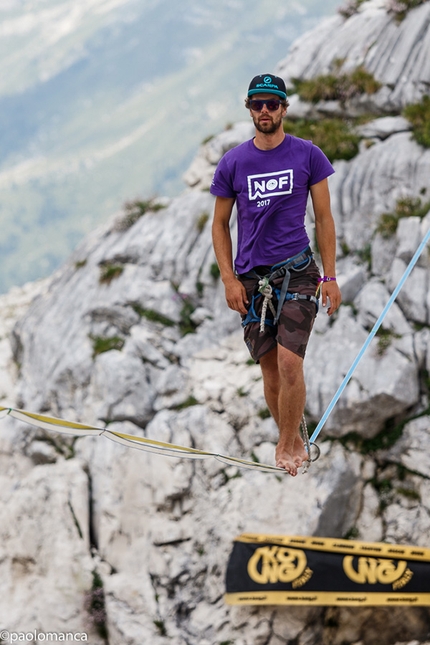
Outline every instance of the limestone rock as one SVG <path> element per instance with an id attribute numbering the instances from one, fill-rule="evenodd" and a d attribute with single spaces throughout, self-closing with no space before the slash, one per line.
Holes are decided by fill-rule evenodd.
<path id="1" fill-rule="evenodd" d="M 29 468 L 24 459 L 16 456 L 8 464 L 3 455 L 1 498 L 0 502 L 2 519 L 1 564 L 3 597 L 2 602 L 2 616 L 7 618 L 9 631 L 32 632 L 36 629 L 40 631 L 65 631 L 90 632 L 93 643 L 103 642 L 90 627 L 90 616 L 84 611 L 85 599 L 91 592 L 92 580 L 92 560 L 90 554 L 87 476 L 78 460 L 74 460 Z M 19 484 L 11 478 L 12 473 L 16 476 L 20 470 L 21 475 Z"/>
<path id="2" fill-rule="evenodd" d="M 383 140 L 394 134 L 401 132 L 408 131 L 411 129 L 411 125 L 404 117 L 398 116 L 388 116 L 379 118 L 357 127 L 357 131 L 361 137 L 368 138 L 377 138 Z"/>
<path id="3" fill-rule="evenodd" d="M 191 165 L 183 176 L 184 181 L 188 186 L 202 190 L 208 189 L 212 182 L 214 172 L 217 164 L 223 155 L 230 149 L 251 138 L 254 132 L 253 124 L 249 121 L 234 124 L 231 128 L 212 138 L 206 144 L 202 145 Z"/>
<path id="4" fill-rule="evenodd" d="M 366 535 L 366 540 L 372 542 L 379 542 L 383 539 L 384 529 L 382 519 L 380 512 L 380 498 L 371 484 L 367 484 L 363 490 L 363 495 L 361 511 L 356 526 L 360 540 Z"/>
<path id="5" fill-rule="evenodd" d="M 409 344 L 410 353 L 405 352 L 403 345 L 397 349 L 395 339 L 390 345 L 382 347 L 374 345 L 368 349 L 326 424 L 326 431 L 335 436 L 342 436 L 352 432 L 358 432 L 365 437 L 371 437 L 378 433 L 387 419 L 406 411 L 418 401 L 419 391 L 417 378 L 418 368 L 413 355 L 413 346 Z M 306 371 L 308 391 L 307 408 L 310 415 L 317 420 L 321 417 L 335 392 L 334 383 L 339 386 L 362 347 L 367 337 L 365 330 L 355 319 L 349 307 L 342 307 L 336 320 L 324 335 L 324 339 L 316 333 L 312 336 L 308 346 Z M 385 378 L 385 374 L 390 374 L 390 379 Z"/>
<path id="6" fill-rule="evenodd" d="M 348 303 L 352 303 L 365 283 L 367 276 L 365 267 L 362 265 L 358 265 L 355 261 L 351 262 L 348 262 L 349 258 L 345 258 L 345 260 L 338 263 L 338 276 L 337 281 L 342 294 L 342 301 Z"/>
<path id="7" fill-rule="evenodd" d="M 426 477 L 430 477 L 430 468 L 426 457 L 430 442 L 430 417 L 426 415 L 409 421 L 405 426 L 401 437 L 387 455 L 391 460 L 401 464 L 411 471 L 419 473 Z"/>
<path id="8" fill-rule="evenodd" d="M 243 621 L 238 619 L 236 607 L 225 607 L 222 601 L 225 559 L 234 537 L 244 530 L 272 533 L 286 532 L 292 534 L 305 531 L 320 535 L 328 532 L 340 535 L 355 521 L 361 496 L 360 457 L 348 454 L 339 446 L 322 445 L 323 456 L 306 475 L 286 479 L 248 471 L 237 471 L 229 476 L 225 472 L 224 485 L 220 486 L 217 472 L 226 468 L 214 461 L 215 471 L 209 461 L 196 462 L 178 461 L 127 449 L 109 442 L 106 449 L 100 446 L 100 440 L 91 440 L 91 447 L 80 441 L 80 449 L 89 459 L 95 505 L 94 524 L 101 556 L 119 572 L 108 577 L 105 584 L 108 612 L 115 637 L 136 638 L 137 630 L 158 642 L 154 621 L 160 623 L 170 637 L 211 642 L 243 636 Z M 147 434 L 165 440 L 185 442 L 185 433 L 193 436 L 195 447 L 205 446 L 213 450 L 225 450 L 234 438 L 234 429 L 219 420 L 216 426 L 216 414 L 201 406 L 195 406 L 177 414 L 159 412 Z M 247 625 L 252 625 L 267 639 L 271 633 L 268 618 L 271 612 L 262 607 L 254 621 L 250 620 L 248 610 L 242 610 Z M 179 620 L 182 608 L 187 607 L 187 615 Z M 285 505 L 286 493 L 291 501 Z"/>
<path id="9" fill-rule="evenodd" d="M 397 133 L 367 149 L 349 162 L 334 162 L 336 172 L 329 181 L 333 197 L 333 206 L 341 223 L 338 233 L 351 251 L 363 251 L 370 242 L 379 224 L 382 213 L 393 213 L 398 199 L 409 196 L 418 197 L 421 191 L 430 191 L 430 151 L 422 148 L 412 140 L 409 133 Z M 398 181 L 400 177 L 408 180 Z M 414 171 L 410 172 L 413 165 Z"/>
<path id="10" fill-rule="evenodd" d="M 429 617 L 417 608 L 326 608 L 227 607 L 223 601 L 225 566 L 234 538 L 242 532 L 342 537 L 357 534 L 361 540 L 424 544 L 429 531 L 428 397 L 423 375 L 430 365 L 429 258 L 424 252 L 329 418 L 318 441 L 322 454 L 306 474 L 295 478 L 244 470 L 213 458 L 196 461 L 170 458 L 126 448 L 103 437 L 57 438 L 6 417 L 0 421 L 0 489 L 2 610 L 20 630 L 39 628 L 87 631 L 85 600 L 94 590 L 94 574 L 101 576 L 110 645 L 172 642 L 176 645 L 227 643 L 246 645 L 373 643 L 384 645 L 427 636 Z M 1 296 L 0 341 L 0 399 L 3 403 L 94 424 L 131 435 L 272 463 L 279 432 L 265 403 L 260 367 L 252 362 L 243 342 L 239 314 L 228 309 L 217 273 L 210 232 L 214 201 L 208 191 L 215 167 L 225 151 L 253 136 L 252 123 L 243 121 L 203 144 L 186 175 L 187 191 L 132 223 L 117 215 L 82 243 L 70 260 L 47 283 Z M 290 118 L 356 115 L 366 110 L 379 117 L 359 128 L 363 141 L 358 155 L 350 161 L 336 161 L 330 184 L 339 245 L 338 275 L 345 303 L 332 319 L 320 308 L 305 360 L 308 423 L 318 423 L 430 225 L 430 216 L 400 218 L 396 232 L 386 238 L 380 227 L 382 213 L 394 213 L 398 199 L 424 197 L 430 190 L 430 152 L 413 141 L 399 110 L 409 102 L 419 99 L 428 81 L 430 2 L 414 9 L 398 24 L 383 0 L 365 1 L 349 19 L 336 15 L 297 41 L 279 69 L 284 78 L 310 78 L 330 72 L 334 59 L 344 58 L 344 72 L 363 64 L 384 85 L 376 94 L 342 104 L 337 101 L 309 105 L 291 96 Z M 312 208 L 305 218 L 313 240 Z M 230 225 L 234 242 L 237 235 L 235 210 Z M 352 432 L 356 439 L 336 440 Z M 389 434 L 387 420 L 396 427 Z"/>
<path id="11" fill-rule="evenodd" d="M 403 290 L 399 293 L 398 300 L 399 305 L 402 309 L 408 319 L 415 322 L 425 324 L 429 322 L 429 314 L 427 305 L 428 283 L 429 278 L 427 269 L 417 266 L 407 280 L 407 284 Z M 408 265 L 399 258 L 395 258 L 388 276 L 388 285 L 392 290 L 398 284 L 404 273 Z"/>
<path id="12" fill-rule="evenodd" d="M 365 67 L 383 85 L 376 94 L 366 96 L 351 103 L 356 107 L 361 106 L 374 111 L 390 112 L 394 109 L 399 110 L 407 104 L 418 101 L 426 91 L 426 80 L 429 76 L 430 20 L 430 7 L 427 2 L 408 12 L 404 20 L 397 22 L 393 14 L 388 14 L 383 3 L 364 2 L 357 13 L 346 19 L 339 15 L 326 20 L 314 30 L 308 32 L 294 43 L 285 59 L 278 64 L 277 71 L 284 79 L 288 87 L 292 78 L 311 78 L 331 72 L 335 60 L 343 60 L 342 71 L 349 71 L 361 65 Z"/>
<path id="13" fill-rule="evenodd" d="M 371 329 L 377 320 L 388 301 L 390 295 L 384 285 L 378 279 L 371 279 L 360 292 L 354 303 L 358 310 L 357 319 L 364 328 Z M 393 334 L 393 340 L 401 338 L 407 335 L 411 340 L 412 336 L 412 327 L 408 322 L 398 304 L 394 302 L 388 311 L 383 323 L 383 329 L 390 330 Z M 413 350 L 410 346 L 409 353 L 409 357 L 413 359 Z"/>

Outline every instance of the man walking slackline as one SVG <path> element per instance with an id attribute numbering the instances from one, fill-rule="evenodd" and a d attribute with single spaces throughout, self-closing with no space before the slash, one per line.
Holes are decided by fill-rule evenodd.
<path id="1" fill-rule="evenodd" d="M 327 178 L 335 171 L 322 151 L 310 142 L 284 133 L 282 124 L 288 105 L 285 84 L 282 79 L 271 74 L 263 74 L 252 79 L 245 102 L 255 126 L 254 138 L 228 151 L 220 161 L 210 190 L 216 197 L 213 227 L 213 242 L 228 306 L 241 314 L 245 341 L 253 359 L 261 364 L 264 386 L 264 392 L 268 407 L 279 429 L 279 439 L 275 455 L 276 464 L 295 476 L 298 469 L 308 458 L 299 430 L 306 396 L 302 362 L 317 310 L 316 292 L 321 280 L 322 303 L 331 316 L 342 302 L 335 271 L 336 241 Z M 313 258 L 304 224 L 306 207 L 309 192 L 313 203 L 317 241 L 325 275 L 322 279 Z M 234 265 L 229 223 L 235 202 L 237 207 L 238 243 Z"/>

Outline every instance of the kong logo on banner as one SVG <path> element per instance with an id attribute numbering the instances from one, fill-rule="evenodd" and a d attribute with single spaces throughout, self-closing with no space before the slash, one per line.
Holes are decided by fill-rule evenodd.
<path id="1" fill-rule="evenodd" d="M 281 195 L 291 194 L 293 189 L 293 170 L 291 169 L 262 174 L 250 175 L 247 177 L 248 183 L 248 194 L 250 202 L 259 198 L 264 198 Z"/>
<path id="2" fill-rule="evenodd" d="M 379 605 L 405 605 L 430 606 L 430 549 L 409 546 L 360 542 L 327 538 L 272 536 L 243 534 L 235 540 L 227 568 L 225 601 L 229 604 L 345 605 L 350 606 Z"/>

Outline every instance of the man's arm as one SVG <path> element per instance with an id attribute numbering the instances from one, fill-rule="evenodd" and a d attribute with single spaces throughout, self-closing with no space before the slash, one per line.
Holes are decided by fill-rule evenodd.
<path id="1" fill-rule="evenodd" d="M 229 307 L 230 308 L 242 314 L 247 314 L 246 304 L 248 303 L 245 289 L 242 284 L 235 276 L 233 266 L 233 260 L 232 243 L 229 225 L 233 207 L 235 202 L 235 198 L 216 197 L 213 225 L 212 226 L 212 236 L 214 249 L 222 280 L 224 284 L 226 300 Z"/>
<path id="2" fill-rule="evenodd" d="M 315 229 L 317 242 L 323 265 L 323 271 L 325 276 L 332 277 L 336 277 L 336 238 L 334 220 L 331 212 L 330 201 L 330 197 L 327 178 L 310 187 L 310 189 L 315 217 Z M 330 306 L 327 312 L 330 316 L 337 310 L 341 302 L 341 295 L 339 287 L 335 281 L 323 283 L 321 288 L 323 306 L 327 305 L 327 297 L 330 301 Z"/>

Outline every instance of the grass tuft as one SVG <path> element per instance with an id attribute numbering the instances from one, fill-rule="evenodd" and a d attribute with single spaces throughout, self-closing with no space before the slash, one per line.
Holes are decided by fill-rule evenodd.
<path id="1" fill-rule="evenodd" d="M 206 211 L 200 215 L 200 216 L 197 221 L 196 226 L 199 233 L 202 233 L 208 220 L 209 220 L 209 215 Z"/>
<path id="2" fill-rule="evenodd" d="M 165 326 L 174 326 L 175 322 L 171 319 L 156 311 L 155 310 L 141 307 L 138 303 L 133 303 L 131 306 L 136 313 L 142 318 L 143 317 L 152 322 L 157 322 Z"/>
<path id="3" fill-rule="evenodd" d="M 220 270 L 218 264 L 215 262 L 211 264 L 210 270 L 210 274 L 213 279 L 216 280 L 220 277 Z"/>
<path id="4" fill-rule="evenodd" d="M 90 624 L 95 628 L 99 636 L 106 642 L 108 638 L 107 619 L 107 614 L 105 604 L 105 598 L 103 582 L 99 574 L 95 570 L 92 572 L 93 578 L 92 587 L 85 597 L 85 609 L 87 610 Z"/>
<path id="5" fill-rule="evenodd" d="M 430 211 L 430 202 L 425 202 L 423 203 L 420 197 L 404 197 L 397 200 L 394 212 L 390 213 L 384 213 L 380 216 L 378 226 L 377 224 L 376 232 L 380 233 L 383 238 L 389 238 L 395 234 L 397 230 L 399 219 L 407 217 L 418 217 L 421 219 Z"/>
<path id="6" fill-rule="evenodd" d="M 412 135 L 417 143 L 426 148 L 430 148 L 430 96 L 424 95 L 421 101 L 407 106 L 403 112 L 403 116 L 412 124 Z"/>
<path id="7" fill-rule="evenodd" d="M 383 355 L 391 344 L 393 340 L 401 338 L 402 337 L 391 330 L 381 327 L 380 327 L 375 334 L 378 340 L 377 349 L 377 353 L 380 357 Z"/>
<path id="8" fill-rule="evenodd" d="M 267 407 L 259 410 L 257 414 L 263 420 L 269 418 L 271 415 L 269 410 Z"/>
<path id="9" fill-rule="evenodd" d="M 172 409 L 179 411 L 199 404 L 199 403 L 196 398 L 192 395 L 191 395 L 183 402 L 173 407 Z"/>
<path id="10" fill-rule="evenodd" d="M 421 5 L 428 0 L 387 0 L 386 4 L 386 8 L 388 12 L 394 14 L 397 22 L 401 22 L 406 16 L 410 10 Z"/>
<path id="11" fill-rule="evenodd" d="M 364 66 L 359 66 L 351 72 L 347 73 L 341 73 L 340 69 L 344 61 L 337 60 L 335 63 L 333 72 L 326 75 L 322 75 L 307 80 L 293 79 L 293 90 L 304 101 L 316 104 L 320 101 L 338 100 L 342 105 L 352 98 L 366 94 L 374 94 L 380 89 L 381 83 L 375 79 L 373 75 L 364 68 Z"/>
<path id="12" fill-rule="evenodd" d="M 107 262 L 108 263 L 101 264 L 100 267 L 99 283 L 109 285 L 113 280 L 117 278 L 123 273 L 124 267 L 122 264 L 113 263 Z"/>
<path id="13" fill-rule="evenodd" d="M 340 6 L 337 10 L 339 14 L 346 18 L 350 17 L 358 12 L 359 8 L 366 0 L 348 0 L 344 5 Z"/>
<path id="14" fill-rule="evenodd" d="M 123 338 L 117 336 L 109 337 L 94 336 L 90 336 L 93 346 L 93 359 L 98 355 L 114 349 L 120 351 L 123 347 L 125 342 Z"/>
<path id="15" fill-rule="evenodd" d="M 115 230 L 120 231 L 125 231 L 135 224 L 142 216 L 148 212 L 155 212 L 165 208 L 165 205 L 157 202 L 155 198 L 147 200 L 138 199 L 126 202 L 123 207 L 124 211 L 124 215 L 118 220 L 115 226 Z"/>
<path id="16" fill-rule="evenodd" d="M 301 119 L 296 121 L 288 120 L 284 120 L 284 131 L 294 136 L 305 139 L 312 140 L 313 143 L 322 149 L 330 161 L 338 159 L 350 160 L 358 154 L 360 137 L 352 131 L 347 120 L 339 118 L 328 118 L 320 121 L 316 120 Z"/>

